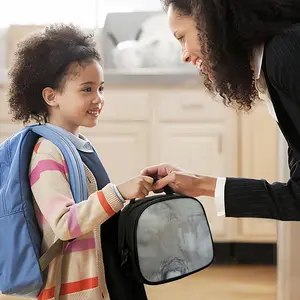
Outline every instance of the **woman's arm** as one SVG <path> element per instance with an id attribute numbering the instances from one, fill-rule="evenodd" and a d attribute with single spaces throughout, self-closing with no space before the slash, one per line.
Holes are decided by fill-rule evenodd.
<path id="1" fill-rule="evenodd" d="M 271 184 L 265 180 L 261 180 L 241 178 L 226 178 L 224 194 L 225 208 L 226 217 L 268 218 L 289 221 L 300 221 L 300 164 L 298 164 L 291 179 L 286 183 L 280 183 L 278 182 Z M 143 175 L 156 176 L 160 178 L 156 183 L 153 188 L 160 191 L 165 185 L 169 185 L 175 192 L 195 197 L 202 196 L 207 196 L 214 197 L 216 188 L 217 178 L 193 174 L 178 168 L 165 164 L 145 168 L 142 172 Z"/>

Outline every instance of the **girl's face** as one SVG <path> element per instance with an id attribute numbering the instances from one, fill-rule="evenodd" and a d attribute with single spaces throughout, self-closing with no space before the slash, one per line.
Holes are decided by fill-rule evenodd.
<path id="1" fill-rule="evenodd" d="M 104 104 L 103 85 L 103 69 L 97 61 L 92 61 L 82 64 L 74 63 L 70 66 L 66 81 L 65 81 L 62 92 L 57 91 L 50 88 L 45 88 L 43 92 L 43 96 L 49 107 L 49 122 L 55 125 L 58 125 L 76 135 L 80 126 L 88 127 L 92 127 L 96 126 L 99 116 Z"/>

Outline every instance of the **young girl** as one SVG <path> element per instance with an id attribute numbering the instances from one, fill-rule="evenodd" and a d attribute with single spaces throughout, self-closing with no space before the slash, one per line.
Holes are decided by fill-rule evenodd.
<path id="1" fill-rule="evenodd" d="M 36 214 L 43 237 L 42 246 L 42 254 L 58 239 L 69 241 L 63 251 L 62 257 L 55 258 L 49 265 L 44 288 L 38 299 L 65 299 L 78 300 L 89 299 L 134 300 L 147 299 L 143 285 L 137 283 L 123 274 L 117 248 L 118 238 L 118 213 L 122 208 L 126 200 L 145 197 L 152 188 L 153 179 L 146 176 L 138 176 L 117 186 L 111 183 L 104 168 L 90 143 L 79 132 L 80 126 L 89 127 L 96 126 L 104 101 L 103 89 L 104 81 L 100 58 L 91 35 L 87 35 L 73 26 L 55 25 L 47 28 L 42 32 L 34 34 L 20 43 L 10 74 L 9 104 L 15 120 L 26 123 L 33 120 L 56 128 L 75 145 L 85 165 L 89 198 L 78 204 L 74 202 L 70 187 L 68 170 L 63 156 L 59 149 L 47 139 L 40 138 L 36 144 L 29 169 L 29 173 Z"/>

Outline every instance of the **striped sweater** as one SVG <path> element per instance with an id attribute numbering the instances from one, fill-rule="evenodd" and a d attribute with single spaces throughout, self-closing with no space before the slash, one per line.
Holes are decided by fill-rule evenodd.
<path id="1" fill-rule="evenodd" d="M 68 168 L 61 152 L 53 143 L 41 137 L 35 147 L 31 162 L 29 171 L 31 187 L 34 198 L 34 205 L 39 225 L 43 234 L 42 247 L 42 253 L 47 251 L 57 238 L 64 240 L 77 239 L 65 245 L 63 252 L 62 259 L 56 258 L 50 263 L 44 288 L 40 295 L 38 300 L 54 299 L 56 284 L 59 275 L 61 283 L 59 300 L 103 299 L 108 300 L 109 296 L 105 282 L 105 278 L 101 247 L 100 225 L 117 212 L 121 210 L 123 206 L 110 183 L 101 190 L 97 192 L 96 181 L 89 169 L 85 166 L 87 178 L 88 200 L 77 204 L 73 200 L 69 182 Z"/>

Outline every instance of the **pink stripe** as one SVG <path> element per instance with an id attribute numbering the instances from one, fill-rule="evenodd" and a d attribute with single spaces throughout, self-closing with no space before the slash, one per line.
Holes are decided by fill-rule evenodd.
<path id="1" fill-rule="evenodd" d="M 41 174 L 42 173 L 46 171 L 58 171 L 62 173 L 66 173 L 66 170 L 64 165 L 57 162 L 53 160 L 42 160 L 40 161 L 39 161 L 35 168 L 32 171 L 30 175 L 30 183 L 32 187 L 39 179 Z"/>
<path id="2" fill-rule="evenodd" d="M 68 226 L 70 235 L 71 238 L 75 238 L 81 235 L 82 235 L 82 233 L 80 227 L 78 223 L 76 211 L 76 205 L 72 205 L 69 212 L 68 222 Z"/>
<path id="3" fill-rule="evenodd" d="M 47 223 L 47 222 L 45 218 L 41 212 L 39 211 L 37 211 L 36 214 L 37 220 L 39 225 L 42 225 Z"/>
<path id="4" fill-rule="evenodd" d="M 69 173 L 68 167 L 66 162 L 64 159 L 63 162 L 64 170 L 66 174 Z"/>
<path id="5" fill-rule="evenodd" d="M 78 252 L 93 249 L 95 249 L 95 242 L 94 238 L 89 238 L 87 239 L 77 240 L 71 241 L 73 242 L 68 243 L 64 251 L 66 253 L 74 252 Z"/>
<path id="6" fill-rule="evenodd" d="M 58 195 L 58 196 L 51 198 L 46 199 L 43 203 L 43 207 L 42 212 L 44 216 L 46 219 L 50 219 L 53 215 L 55 216 L 63 211 L 67 212 L 69 211 L 71 206 L 75 204 L 74 200 L 67 197 L 63 195 Z"/>

